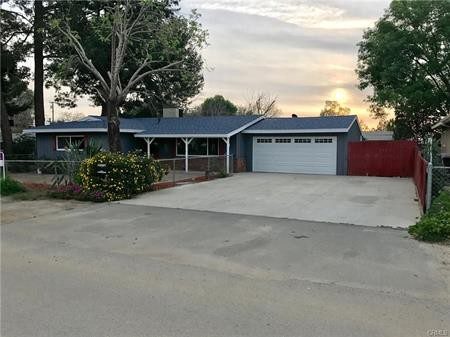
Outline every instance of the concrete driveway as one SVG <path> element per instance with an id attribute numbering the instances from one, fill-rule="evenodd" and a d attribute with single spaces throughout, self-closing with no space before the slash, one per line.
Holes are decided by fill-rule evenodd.
<path id="1" fill-rule="evenodd" d="M 405 228 L 415 223 L 420 214 L 414 183 L 408 178 L 389 178 L 315 175 L 264 173 L 240 173 L 228 178 L 195 184 L 191 184 L 142 195 L 134 199 L 122 201 L 127 204 L 166 207 L 254 215 L 360 225 L 367 226 L 384 226 Z"/>
<path id="2" fill-rule="evenodd" d="M 450 254 L 448 247 L 423 244 L 411 239 L 405 231 L 222 213 L 114 204 L 72 204 L 71 208 L 56 210 L 54 204 L 48 203 L 49 213 L 2 225 L 1 336 L 7 337 L 166 336 L 218 337 L 225 336 L 328 336 L 339 337 L 362 336 L 379 337 L 428 336 L 430 330 L 450 330 L 449 281 Z M 21 207 L 35 209 L 24 202 Z"/>

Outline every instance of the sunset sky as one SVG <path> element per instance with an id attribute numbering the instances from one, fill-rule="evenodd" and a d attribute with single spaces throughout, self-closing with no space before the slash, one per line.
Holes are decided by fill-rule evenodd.
<path id="1" fill-rule="evenodd" d="M 331 99 L 339 100 L 357 114 L 369 125 L 375 125 L 368 117 L 367 106 L 364 100 L 368 92 L 361 92 L 357 87 L 357 79 L 354 71 L 357 59 L 357 42 L 361 40 L 363 30 L 371 26 L 383 13 L 389 4 L 388 0 L 259 0 L 181 0 L 182 11 L 187 13 L 190 9 L 197 8 L 201 15 L 201 22 L 209 33 L 208 45 L 203 52 L 206 64 L 204 91 L 194 99 L 193 104 L 198 104 L 206 97 L 220 93 L 235 103 L 240 105 L 257 92 L 263 92 L 278 97 L 278 105 L 286 116 L 296 113 L 300 116 L 311 116 L 318 115 L 326 100 Z M 92 107 L 87 100 L 81 100 L 75 111 L 87 114 L 98 114 L 100 109 Z M 49 90 L 46 95 L 50 102 L 52 94 Z M 49 113 L 48 103 L 45 110 Z M 56 108 L 58 114 L 62 109 Z"/>

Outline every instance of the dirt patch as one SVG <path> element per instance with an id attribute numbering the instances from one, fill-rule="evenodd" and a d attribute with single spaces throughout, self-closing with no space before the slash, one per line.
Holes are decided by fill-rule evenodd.
<path id="1" fill-rule="evenodd" d="M 52 174 L 47 174 L 27 173 L 9 173 L 10 177 L 23 183 L 52 185 L 52 180 L 55 176 Z"/>
<path id="2" fill-rule="evenodd" d="M 1 221 L 1 225 L 7 224 L 22 220 L 34 218 L 48 214 L 54 214 L 60 212 L 62 212 L 76 208 L 85 207 L 91 203 L 68 200 L 58 200 L 52 199 L 46 200 L 18 201 L 8 197 L 2 197 L 0 206 Z"/>

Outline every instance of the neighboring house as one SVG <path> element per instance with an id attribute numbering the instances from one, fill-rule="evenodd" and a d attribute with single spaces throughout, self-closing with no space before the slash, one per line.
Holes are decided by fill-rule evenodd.
<path id="1" fill-rule="evenodd" d="M 441 157 L 443 162 L 445 166 L 450 166 L 450 113 L 449 115 L 440 120 L 440 121 L 433 126 L 433 129 L 438 129 L 441 133 L 440 139 Z"/>
<path id="2" fill-rule="evenodd" d="M 356 116 L 313 117 L 291 118 L 265 118 L 257 116 L 212 116 L 210 117 L 173 117 L 121 119 L 120 124 L 122 152 L 128 152 L 139 148 L 157 159 L 180 157 L 218 155 L 233 155 L 235 170 L 240 171 L 302 173 L 347 175 L 347 146 L 349 141 L 361 141 L 361 133 Z M 83 148 L 88 140 L 93 140 L 108 149 L 107 124 L 106 118 L 90 116 L 82 120 L 74 122 L 63 122 L 25 130 L 36 134 L 38 158 L 55 159 L 61 157 L 69 144 L 79 143 Z"/>
<path id="3" fill-rule="evenodd" d="M 362 137 L 363 135 L 364 140 L 370 141 L 385 140 L 393 140 L 393 132 L 391 131 L 365 131 L 367 132 L 362 132 Z"/>

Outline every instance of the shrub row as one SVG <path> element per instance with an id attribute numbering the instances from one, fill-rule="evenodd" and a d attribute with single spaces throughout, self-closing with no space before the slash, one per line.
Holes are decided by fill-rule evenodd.
<path id="1" fill-rule="evenodd" d="M 428 212 L 414 225 L 409 228 L 409 233 L 419 240 L 434 242 L 449 240 L 450 238 L 450 191 L 442 191 L 438 197 L 433 202 Z"/>
<path id="2" fill-rule="evenodd" d="M 0 195 L 3 196 L 8 196 L 17 193 L 26 191 L 23 185 L 19 182 L 8 177 L 4 178 L 6 179 L 1 178 L 0 181 Z"/>

